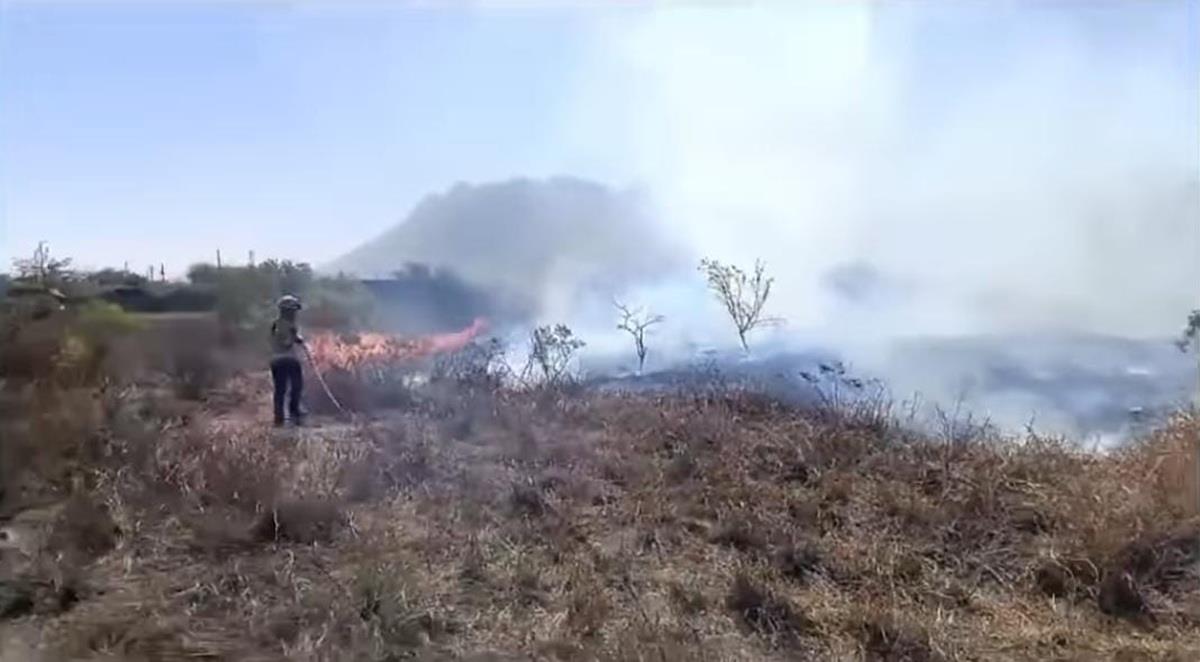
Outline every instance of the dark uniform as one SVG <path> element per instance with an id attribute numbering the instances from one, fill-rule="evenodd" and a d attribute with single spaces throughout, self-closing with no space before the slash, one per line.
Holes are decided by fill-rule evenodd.
<path id="1" fill-rule="evenodd" d="M 284 404 L 286 398 L 288 413 L 291 419 L 297 425 L 302 422 L 302 414 L 300 406 L 303 388 L 303 373 L 297 347 L 303 343 L 295 317 L 295 311 L 299 309 L 299 302 L 291 297 L 285 297 L 280 303 L 280 314 L 271 327 L 271 340 L 273 354 L 270 365 L 274 386 L 274 397 L 273 401 L 274 421 L 276 426 L 284 424 Z"/>

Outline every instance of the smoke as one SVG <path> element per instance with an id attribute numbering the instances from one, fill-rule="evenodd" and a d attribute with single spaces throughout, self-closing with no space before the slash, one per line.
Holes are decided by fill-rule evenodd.
<path id="1" fill-rule="evenodd" d="M 444 193 L 425 197 L 398 226 L 333 263 L 329 268 L 386 278 L 369 284 L 386 310 L 395 303 L 389 328 L 406 331 L 415 324 L 424 332 L 458 327 L 476 316 L 486 316 L 496 323 L 528 323 L 541 318 L 564 320 L 581 314 L 580 302 L 605 302 L 636 284 L 650 282 L 679 268 L 681 261 L 677 243 L 652 221 L 646 203 L 636 191 L 621 191 L 577 178 L 562 177 L 542 180 L 522 179 L 473 185 L 459 184 Z"/>
<path id="2" fill-rule="evenodd" d="M 1175 394 L 1186 359 L 1160 350 L 1197 302 L 1200 279 L 1200 124 L 1200 21 L 1191 3 L 975 3 L 926 2 L 726 5 L 596 14 L 587 57 L 559 126 L 547 128 L 547 142 L 566 155 L 561 170 L 605 182 L 634 183 L 642 196 L 576 180 L 524 181 L 456 189 L 425 201 L 397 230 L 347 259 L 361 270 L 412 258 L 450 269 L 520 311 L 523 322 L 569 322 L 595 355 L 628 351 L 628 340 L 615 331 L 612 296 L 668 317 L 651 340 L 651 369 L 710 348 L 730 348 L 736 337 L 693 266 L 703 256 L 747 266 L 763 258 L 776 281 L 768 313 L 786 318 L 788 325 L 755 335 L 757 354 L 827 348 L 889 382 L 900 395 L 919 390 L 932 401 L 966 398 L 1018 425 L 1040 408 L 1061 419 L 1107 417 L 1136 401 L 1148 379 L 1164 387 L 1150 396 L 1161 402 Z M 1147 375 L 1127 373 L 1146 344 L 1155 346 Z M 1045 354 L 998 351 L 1010 345 L 1045 348 Z M 1053 395 L 1069 386 L 1087 403 Z"/>
<path id="3" fill-rule="evenodd" d="M 422 263 L 409 263 L 394 272 L 390 278 L 364 280 L 363 284 L 374 302 L 373 321 L 379 328 L 405 335 L 426 335 L 465 327 L 478 318 L 482 317 L 502 323 L 528 318 L 528 311 L 506 304 L 505 300 L 483 288 L 467 282 L 452 271 L 432 268 Z"/>
<path id="4" fill-rule="evenodd" d="M 561 135 L 596 172 L 633 177 L 651 191 L 668 233 L 683 239 L 688 252 L 747 265 L 762 257 L 777 280 L 770 312 L 787 317 L 788 326 L 758 336 L 759 347 L 832 348 L 864 370 L 884 377 L 898 394 L 916 391 L 943 403 L 961 398 L 1010 425 L 1036 418 L 1064 431 L 1113 427 L 1128 406 L 1182 400 L 1189 360 L 1166 349 L 1165 340 L 1200 301 L 1200 151 L 1200 23 L 1193 3 L 1081 4 L 924 2 L 722 6 L 637 13 L 607 22 L 595 33 L 593 53 Z M 727 324 L 694 273 L 646 286 L 631 298 L 669 316 L 660 344 L 681 340 L 672 350 L 734 343 Z M 1147 375 L 1127 372 L 1153 346 Z M 996 351 L 1024 345 L 1042 353 Z M 1054 393 L 1074 388 L 1074 399 Z M 1140 338 L 1136 346 L 1115 338 Z"/>
<path id="5" fill-rule="evenodd" d="M 797 329 L 868 341 L 910 336 L 1046 331 L 1158 336 L 1173 332 L 1195 299 L 1200 279 L 1200 189 L 1197 185 L 1197 32 L 1187 4 L 1026 6 L 935 3 L 677 8 L 610 22 L 597 34 L 595 55 L 565 135 L 594 162 L 628 163 L 653 193 L 668 225 L 695 253 L 745 263 L 764 257 L 778 279 L 775 307 Z M 607 135 L 616 127 L 624 140 L 597 145 L 590 136 Z M 847 291 L 846 275 L 856 270 L 863 281 Z"/>

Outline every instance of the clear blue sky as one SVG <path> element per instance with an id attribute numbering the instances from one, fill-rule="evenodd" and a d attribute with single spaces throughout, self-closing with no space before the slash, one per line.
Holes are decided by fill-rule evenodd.
<path id="1" fill-rule="evenodd" d="M 135 5 L 112 8 L 71 2 L 58 7 L 6 6 L 0 10 L 0 155 L 3 167 L 3 255 L 23 254 L 42 237 L 57 251 L 93 264 L 166 260 L 174 266 L 208 257 L 220 246 L 228 258 L 242 260 L 248 249 L 321 261 L 353 246 L 400 219 L 419 196 L 455 182 L 544 172 L 558 167 L 540 135 L 553 119 L 572 69 L 574 17 L 558 12 L 503 12 L 482 17 L 470 11 L 385 10 L 380 2 L 355 11 L 266 3 L 257 7 L 224 3 L 191 7 Z"/>
<path id="2" fill-rule="evenodd" d="M 1016 82 L 1010 104 L 1077 81 L 1087 103 L 1110 98 L 1123 119 L 1156 125 L 1126 142 L 1162 146 L 1144 158 L 1186 165 L 1195 147 L 1197 13 L 1193 2 L 972 3 L 896 3 L 890 11 L 834 7 L 817 16 L 774 16 L 769 8 L 726 35 L 727 19 L 747 12 L 730 6 L 690 12 L 653 12 L 592 2 L 589 9 L 513 8 L 431 10 L 364 2 L 340 9 L 337 3 L 26 3 L 0 2 L 0 260 L 25 254 L 41 239 L 87 266 L 165 263 L 173 274 L 221 249 L 228 260 L 244 260 L 247 251 L 323 262 L 374 236 L 401 218 L 421 196 L 458 182 L 564 173 L 597 177 L 618 185 L 644 181 L 684 195 L 707 185 L 691 168 L 718 159 L 728 145 L 701 146 L 681 131 L 710 132 L 725 122 L 754 123 L 758 115 L 733 106 L 722 85 L 748 85 L 741 105 L 801 108 L 795 132 L 822 132 L 824 113 L 842 114 L 842 105 L 813 106 L 768 49 L 756 51 L 756 25 L 773 31 L 783 57 L 804 59 L 812 96 L 822 95 L 824 67 L 840 71 L 859 55 L 891 71 L 888 106 L 873 109 L 907 130 L 881 129 L 892 143 L 916 143 L 993 90 L 995 80 L 1020 60 L 1053 51 L 1054 44 L 1069 38 L 1072 49 L 1044 81 Z M 764 77 L 761 86 L 706 71 L 710 51 L 716 67 L 744 51 Z M 1121 80 L 1138 78 L 1144 66 L 1150 94 L 1139 102 L 1121 98 Z M 788 45 L 789 19 L 817 47 L 797 54 Z M 871 98 L 850 97 L 857 113 L 872 110 Z M 1022 128 L 1040 120 L 1019 107 Z M 800 96 L 753 95 L 778 88 Z M 825 33 L 838 43 L 819 45 Z M 1061 102 L 1046 113 L 1068 111 Z M 798 144 L 809 150 L 812 134 Z"/>

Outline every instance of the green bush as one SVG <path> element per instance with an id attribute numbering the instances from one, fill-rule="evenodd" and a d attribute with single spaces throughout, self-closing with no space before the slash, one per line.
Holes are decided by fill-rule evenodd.
<path id="1" fill-rule="evenodd" d="M 0 333 L 3 341 L 0 345 L 0 377 L 16 380 L 53 382 L 65 386 L 84 386 L 96 384 L 115 378 L 120 367 L 110 360 L 118 343 L 142 327 L 140 321 L 117 306 L 102 302 L 89 302 L 77 310 L 70 310 L 37 319 L 9 313 L 0 321 Z"/>
<path id="2" fill-rule="evenodd" d="M 142 329 L 144 325 L 140 320 L 117 305 L 101 301 L 89 301 L 81 307 L 76 315 L 74 327 L 88 342 L 99 343 L 114 337 Z"/>
<path id="3" fill-rule="evenodd" d="M 143 324 L 135 317 L 114 304 L 98 301 L 90 301 L 82 306 L 73 316 L 66 328 L 66 332 L 61 345 L 58 364 L 59 377 L 75 384 L 94 384 L 116 376 L 116 366 L 109 365 L 108 361 L 120 339 L 143 328 Z"/>
<path id="4" fill-rule="evenodd" d="M 275 316 L 275 300 L 286 293 L 301 297 L 305 306 L 304 325 L 343 331 L 363 326 L 372 313 L 372 297 L 356 280 L 345 277 L 318 277 L 308 264 L 288 261 L 267 260 L 252 267 L 225 267 L 218 269 L 211 265 L 194 265 L 189 271 L 189 279 L 195 284 L 205 284 L 215 288 L 217 300 L 216 309 L 227 339 L 243 342 L 261 337 Z"/>
<path id="5" fill-rule="evenodd" d="M 262 329 L 269 323 L 272 308 L 271 303 L 274 293 L 273 283 L 266 274 L 252 268 L 221 269 L 216 281 L 217 312 L 222 324 L 227 328 L 241 333 Z"/>

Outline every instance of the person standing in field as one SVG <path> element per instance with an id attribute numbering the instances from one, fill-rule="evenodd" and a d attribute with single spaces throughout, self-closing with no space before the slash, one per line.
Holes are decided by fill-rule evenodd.
<path id="1" fill-rule="evenodd" d="M 285 423 L 284 406 L 286 398 L 288 413 L 294 425 L 300 426 L 304 422 L 300 407 L 303 388 L 303 372 L 297 346 L 303 346 L 304 340 L 300 334 L 296 315 L 302 308 L 300 300 L 292 295 L 285 295 L 278 302 L 279 315 L 271 326 L 272 357 L 270 366 L 274 387 L 273 409 L 275 426 L 281 426 Z"/>

